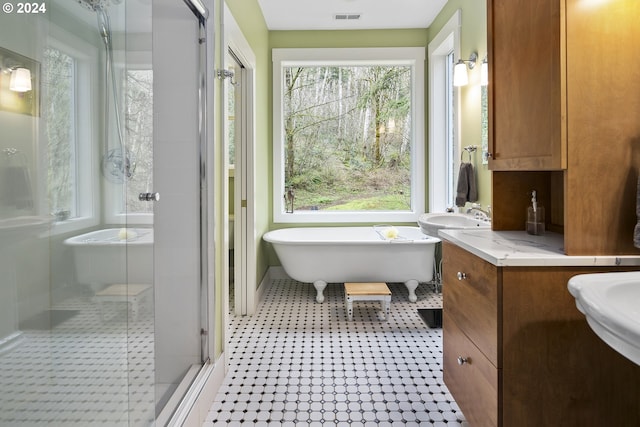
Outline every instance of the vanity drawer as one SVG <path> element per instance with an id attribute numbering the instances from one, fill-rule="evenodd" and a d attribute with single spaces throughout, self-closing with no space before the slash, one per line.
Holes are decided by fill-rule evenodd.
<path id="1" fill-rule="evenodd" d="M 497 267 L 462 249 L 446 241 L 443 244 L 443 308 L 456 322 L 459 327 L 496 367 L 500 367 L 498 363 L 498 298 L 500 286 L 498 271 Z"/>
<path id="2" fill-rule="evenodd" d="M 444 310 L 443 325 L 443 377 L 446 385 L 464 414 L 468 422 L 475 427 L 498 425 L 498 383 L 499 371 L 467 337 L 460 329 L 448 312 Z"/>

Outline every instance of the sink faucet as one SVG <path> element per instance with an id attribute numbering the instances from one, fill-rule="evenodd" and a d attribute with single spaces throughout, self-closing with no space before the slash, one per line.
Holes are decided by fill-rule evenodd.
<path id="1" fill-rule="evenodd" d="M 476 204 L 474 203 L 466 211 L 467 214 L 474 214 L 475 219 L 480 219 L 485 221 L 489 221 L 491 218 L 491 206 L 487 205 L 487 210 L 482 209 L 480 204 Z"/>

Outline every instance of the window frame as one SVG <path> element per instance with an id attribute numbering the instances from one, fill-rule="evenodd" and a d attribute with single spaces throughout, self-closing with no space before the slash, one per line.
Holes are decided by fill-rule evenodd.
<path id="1" fill-rule="evenodd" d="M 424 212 L 425 188 L 425 147 L 424 124 L 425 120 L 424 103 L 424 75 L 425 47 L 396 47 L 392 48 L 272 48 L 273 74 L 273 192 L 273 223 L 350 223 L 415 222 L 420 214 Z M 411 150 L 411 209 L 407 211 L 296 211 L 286 214 L 283 193 L 285 184 L 284 131 L 282 94 L 283 86 L 283 68 L 297 65 L 312 66 L 342 65 L 347 66 L 382 65 L 404 65 L 412 67 Z"/>
<path id="2" fill-rule="evenodd" d="M 455 208 L 455 186 L 457 169 L 459 165 L 460 113 L 460 88 L 454 88 L 452 94 L 446 92 L 452 84 L 448 77 L 453 75 L 448 63 L 450 54 L 460 58 L 460 43 L 461 11 L 457 10 L 430 43 L 428 47 L 429 69 L 429 212 L 444 212 L 447 208 Z"/>
<path id="3" fill-rule="evenodd" d="M 63 221 L 53 222 L 51 230 L 52 235 L 62 234 L 87 228 L 99 224 L 99 181 L 95 171 L 99 170 L 99 162 L 96 155 L 98 136 L 97 125 L 97 104 L 99 100 L 96 83 L 99 79 L 97 65 L 99 57 L 99 50 L 93 45 L 82 40 L 59 27 L 51 24 L 47 46 L 61 51 L 73 58 L 75 65 L 74 100 L 74 118 L 75 168 L 76 182 L 74 182 L 77 216 Z M 44 125 L 41 130 L 40 139 L 42 143 L 40 148 L 44 153 L 48 153 L 47 141 Z M 42 189 L 46 193 L 49 185 L 45 175 Z"/>

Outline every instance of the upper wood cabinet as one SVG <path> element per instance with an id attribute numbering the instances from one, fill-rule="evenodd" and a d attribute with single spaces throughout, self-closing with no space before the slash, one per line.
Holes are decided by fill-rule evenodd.
<path id="1" fill-rule="evenodd" d="M 490 75 L 489 94 L 489 136 L 490 150 L 489 168 L 493 170 L 560 170 L 566 168 L 566 108 L 564 72 L 565 65 L 564 44 L 565 37 L 564 18 L 564 2 L 559 0 L 487 0 L 488 20 L 488 54 Z"/>
<path id="2" fill-rule="evenodd" d="M 530 191 L 536 189 L 547 210 L 547 229 L 564 233 L 564 250 L 567 255 L 629 255 L 639 253 L 633 242 L 636 213 L 637 185 L 640 169 L 640 57 L 637 53 L 640 42 L 640 0 L 488 0 L 489 126 L 492 178 L 493 230 L 523 230 Z"/>

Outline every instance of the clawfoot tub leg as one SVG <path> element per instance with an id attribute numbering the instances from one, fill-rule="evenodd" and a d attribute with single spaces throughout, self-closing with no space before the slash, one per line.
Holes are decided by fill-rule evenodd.
<path id="1" fill-rule="evenodd" d="M 417 301 L 417 297 L 415 293 L 415 291 L 420 283 L 416 280 L 411 279 L 405 282 L 406 287 L 409 292 L 409 301 L 411 302 L 415 302 Z"/>
<path id="2" fill-rule="evenodd" d="M 327 286 L 327 282 L 320 280 L 318 280 L 314 282 L 314 286 L 317 291 L 316 301 L 319 303 L 323 302 L 325 298 L 324 299 L 323 291 L 326 287 Z"/>

